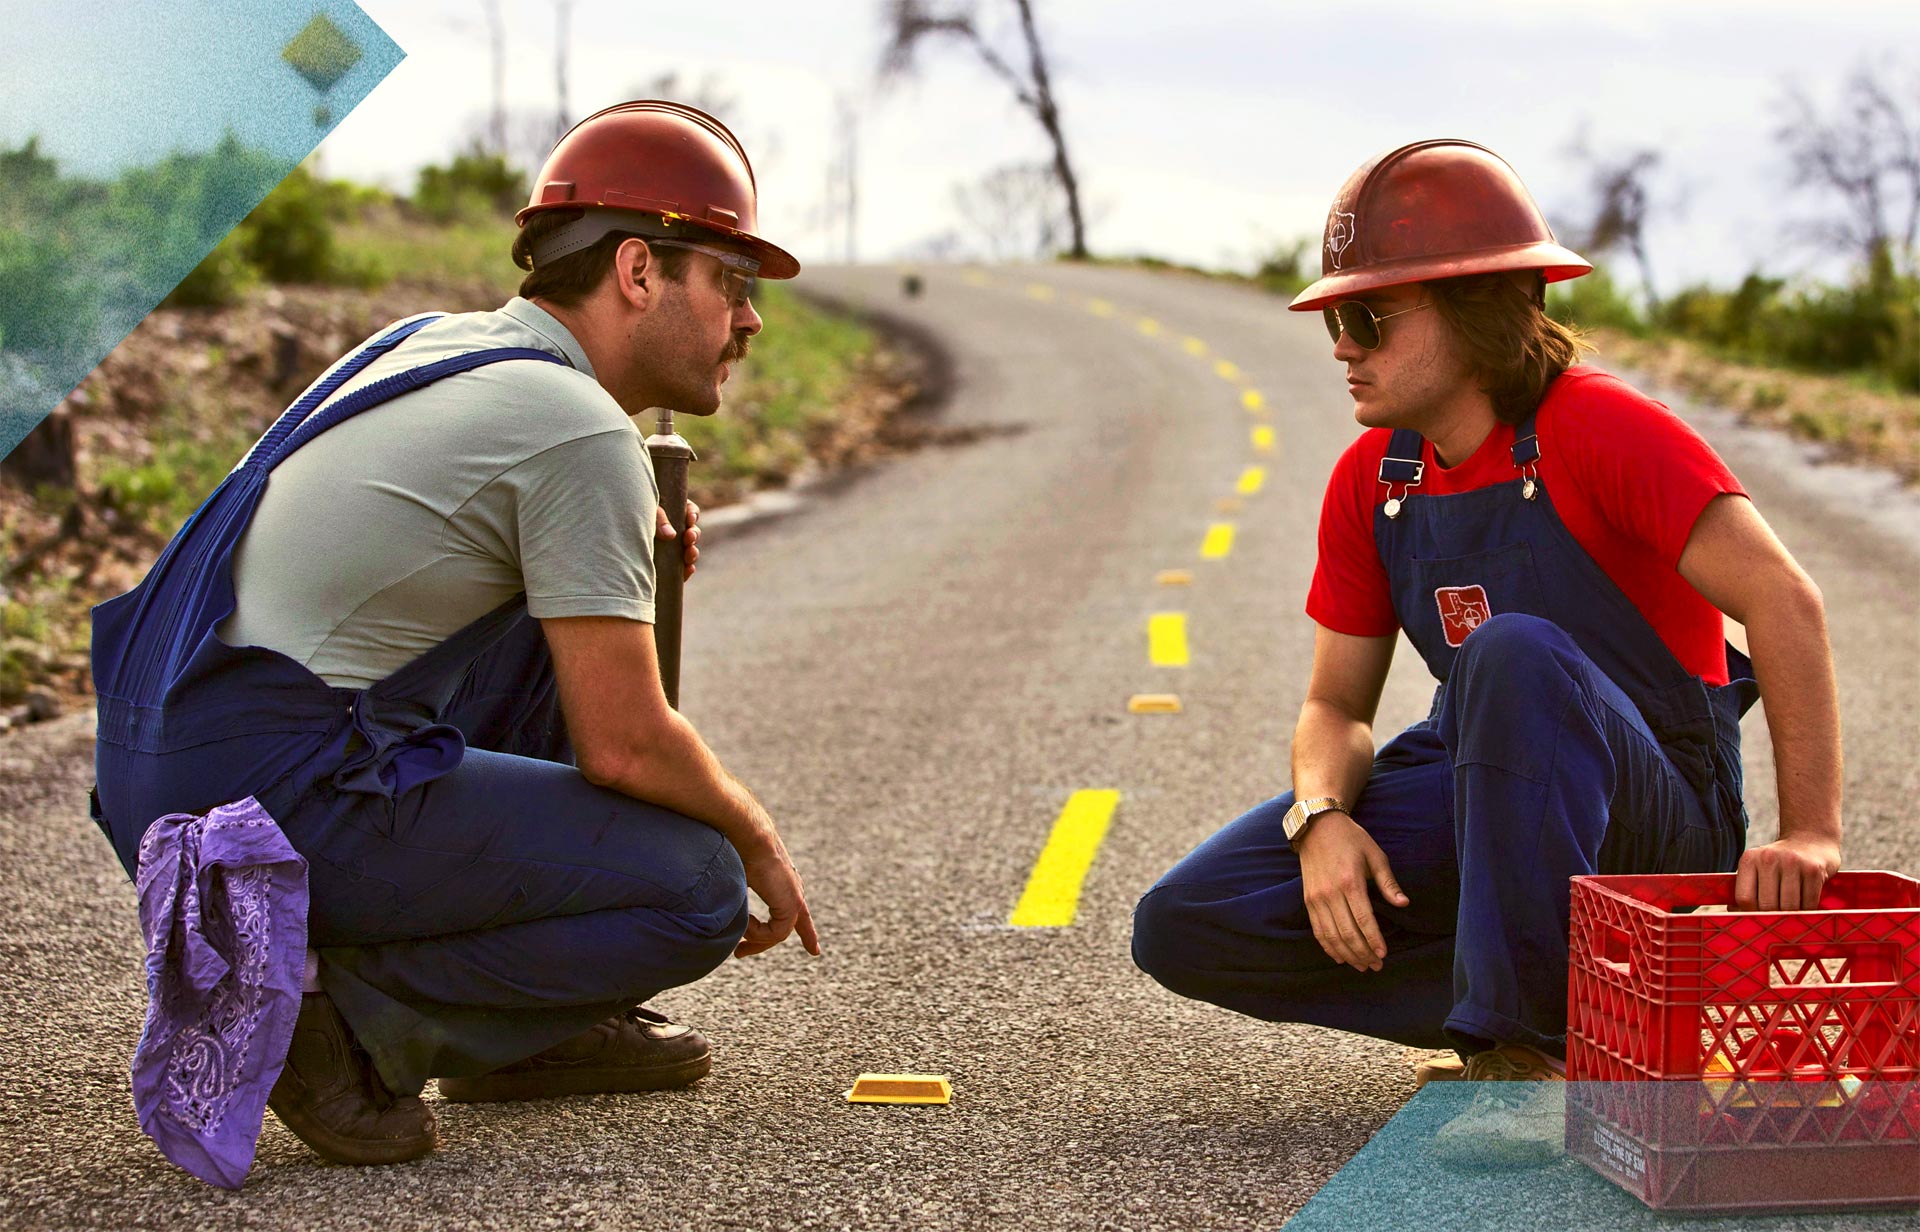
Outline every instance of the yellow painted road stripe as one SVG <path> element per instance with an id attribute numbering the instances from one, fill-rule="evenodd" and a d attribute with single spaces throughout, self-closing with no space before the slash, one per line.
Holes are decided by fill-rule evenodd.
<path id="1" fill-rule="evenodd" d="M 1027 294 L 1036 300 L 1051 301 L 1055 296 L 1054 290 L 1050 285 L 1039 283 L 1031 283 L 1026 287 Z"/>
<path id="2" fill-rule="evenodd" d="M 1232 548 L 1235 532 L 1235 524 L 1226 522 L 1211 524 L 1202 543 L 1201 556 L 1205 559 L 1222 559 L 1229 555 Z"/>
<path id="3" fill-rule="evenodd" d="M 1096 298 L 1087 300 L 1086 306 L 1087 310 L 1094 315 L 1101 317 L 1113 317 L 1117 311 L 1110 302 Z"/>
<path id="4" fill-rule="evenodd" d="M 1236 365 L 1229 361 L 1223 359 L 1216 362 L 1214 369 L 1217 375 L 1226 380 L 1235 381 L 1240 377 L 1240 371 Z"/>
<path id="5" fill-rule="evenodd" d="M 1251 441 L 1255 450 L 1261 452 L 1271 452 L 1275 444 L 1275 434 L 1272 426 L 1260 425 L 1254 427 L 1251 432 Z"/>
<path id="6" fill-rule="evenodd" d="M 1142 317 L 1137 322 L 1137 329 L 1142 335 L 1153 336 L 1158 335 L 1161 331 L 1161 325 L 1153 318 Z"/>
<path id="7" fill-rule="evenodd" d="M 1064 927 L 1073 923 L 1083 882 L 1106 834 L 1121 796 L 1117 790 L 1076 790 L 1064 805 L 1036 862 L 1023 893 L 1008 921 L 1014 927 Z"/>
<path id="8" fill-rule="evenodd" d="M 963 282 L 971 286 L 982 287 L 989 285 L 990 279 L 985 273 L 975 270 L 968 270 L 962 273 Z"/>
<path id="9" fill-rule="evenodd" d="M 1258 411 L 1264 407 L 1264 398 L 1261 391 L 1250 388 L 1243 391 L 1241 398 L 1242 405 L 1249 411 Z"/>
<path id="10" fill-rule="evenodd" d="M 1243 472 L 1237 484 L 1237 491 L 1242 495 L 1250 495 L 1257 494 L 1262 489 L 1266 475 L 1265 468 L 1258 466 L 1248 466 Z"/>
<path id="11" fill-rule="evenodd" d="M 1151 663 L 1156 666 L 1187 666 L 1189 658 L 1184 613 L 1174 612 L 1153 613 L 1149 622 L 1149 647 Z"/>
<path id="12" fill-rule="evenodd" d="M 1196 356 L 1204 356 L 1207 352 L 1207 347 L 1203 340 L 1189 335 L 1182 340 L 1182 347 L 1190 354 Z"/>

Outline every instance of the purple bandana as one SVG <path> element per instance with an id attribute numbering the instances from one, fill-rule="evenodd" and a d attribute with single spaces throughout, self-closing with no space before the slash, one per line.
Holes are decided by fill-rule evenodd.
<path id="1" fill-rule="evenodd" d="M 148 1013 L 132 1065 L 133 1097 L 141 1126 L 167 1158 L 208 1183 L 239 1189 L 253 1161 L 267 1098 L 284 1064 L 301 1001 L 308 901 L 305 860 L 293 850 L 271 816 L 251 796 L 198 817 L 181 813 L 160 818 L 145 832 L 140 848 L 136 886 L 147 953 Z"/>

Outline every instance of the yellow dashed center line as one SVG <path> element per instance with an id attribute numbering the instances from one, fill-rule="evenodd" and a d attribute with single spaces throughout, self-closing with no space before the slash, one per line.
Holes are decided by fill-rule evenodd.
<path id="1" fill-rule="evenodd" d="M 1196 337 L 1188 336 L 1183 339 L 1182 346 L 1186 352 L 1197 357 L 1206 355 L 1208 349 L 1204 341 Z"/>
<path id="2" fill-rule="evenodd" d="M 1267 425 L 1258 425 L 1251 430 L 1251 440 L 1254 450 L 1264 453 L 1273 451 L 1275 443 L 1275 436 L 1274 429 Z"/>
<path id="3" fill-rule="evenodd" d="M 1161 331 L 1161 325 L 1154 319 L 1144 317 L 1137 320 L 1136 327 L 1141 334 L 1148 336 L 1158 335 Z"/>
<path id="4" fill-rule="evenodd" d="M 1075 790 L 1063 807 L 1035 864 L 1021 898 L 1008 919 L 1014 927 L 1063 927 L 1073 923 L 1082 886 L 1120 800 L 1119 791 L 1104 789 Z"/>
<path id="5" fill-rule="evenodd" d="M 1204 538 L 1200 553 L 1203 559 L 1222 559 L 1230 554 L 1233 544 L 1236 524 L 1225 522 L 1211 524 Z"/>
<path id="6" fill-rule="evenodd" d="M 962 273 L 962 281 L 971 286 L 982 287 L 989 285 L 990 279 L 985 273 L 975 270 L 968 270 Z"/>
<path id="7" fill-rule="evenodd" d="M 1250 411 L 1257 411 L 1263 408 L 1265 403 L 1262 393 L 1256 389 L 1249 388 L 1243 391 L 1241 398 L 1241 402 L 1244 408 Z"/>
<path id="8" fill-rule="evenodd" d="M 1089 312 L 1098 317 L 1109 318 L 1115 316 L 1116 312 L 1114 305 L 1107 301 L 1095 298 L 1087 301 L 1086 307 Z"/>
<path id="9" fill-rule="evenodd" d="M 1150 661 L 1155 666 L 1186 666 L 1189 661 L 1185 614 L 1178 612 L 1154 613 L 1150 618 L 1148 631 Z"/>
<path id="10" fill-rule="evenodd" d="M 1055 297 L 1055 291 L 1050 285 L 1038 283 L 1032 283 L 1027 286 L 1026 292 L 1029 297 L 1043 301 L 1052 301 Z"/>
<path id="11" fill-rule="evenodd" d="M 1242 473 L 1235 488 L 1240 495 L 1255 495 L 1262 489 L 1266 475 L 1265 468 L 1258 466 L 1249 466 Z"/>
<path id="12" fill-rule="evenodd" d="M 1237 381 L 1241 374 L 1237 366 L 1229 361 L 1221 359 L 1214 366 L 1214 370 L 1217 375 L 1226 380 Z"/>

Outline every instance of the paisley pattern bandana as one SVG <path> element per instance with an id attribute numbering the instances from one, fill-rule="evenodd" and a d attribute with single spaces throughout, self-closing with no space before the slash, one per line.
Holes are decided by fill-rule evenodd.
<path id="1" fill-rule="evenodd" d="M 167 1158 L 208 1183 L 238 1189 L 251 1166 L 269 1093 L 282 1070 L 301 999 L 308 904 L 306 865 L 265 810 L 252 796 L 200 815 L 176 814 L 157 819 L 141 842 L 136 886 L 147 957 L 148 1012 L 132 1065 L 133 1098 L 141 1125 Z"/>

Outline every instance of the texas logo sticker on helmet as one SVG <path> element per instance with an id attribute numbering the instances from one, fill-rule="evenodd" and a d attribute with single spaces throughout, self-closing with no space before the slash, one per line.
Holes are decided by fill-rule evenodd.
<path id="1" fill-rule="evenodd" d="M 1355 214 L 1337 211 L 1333 214 L 1327 233 L 1326 244 L 1334 270 L 1341 269 L 1343 253 L 1353 241 L 1355 234 Z"/>
<path id="2" fill-rule="evenodd" d="M 1479 585 L 1458 587 L 1444 587 L 1436 589 L 1435 597 L 1446 641 L 1450 647 L 1459 647 L 1473 631 L 1491 618 L 1490 604 L 1484 588 Z"/>

